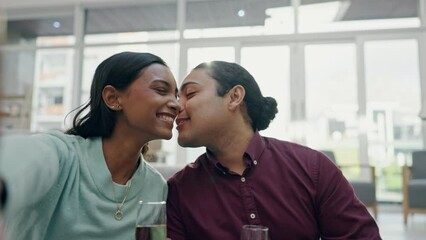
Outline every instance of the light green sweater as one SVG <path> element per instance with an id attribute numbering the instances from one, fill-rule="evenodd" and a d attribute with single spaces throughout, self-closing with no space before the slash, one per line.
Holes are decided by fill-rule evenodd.
<path id="1" fill-rule="evenodd" d="M 123 208 L 123 219 L 119 222 L 113 217 L 118 203 L 122 201 L 125 193 L 126 186 L 113 183 L 103 155 L 101 138 L 87 139 L 54 131 L 46 133 L 27 136 L 10 136 L 2 138 L 0 142 L 0 177 L 5 181 L 8 192 L 7 204 L 4 212 L 6 240 L 81 240 L 85 239 L 96 240 L 114 239 L 121 240 L 135 239 L 135 227 L 137 208 L 139 200 L 148 201 L 166 201 L 167 189 L 166 182 L 156 170 L 143 160 L 132 178 L 132 182 L 129 194 Z M 113 187 L 117 198 L 113 195 Z"/>

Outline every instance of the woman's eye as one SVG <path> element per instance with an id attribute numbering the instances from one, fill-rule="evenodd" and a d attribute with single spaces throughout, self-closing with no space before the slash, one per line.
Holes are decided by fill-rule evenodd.
<path id="1" fill-rule="evenodd" d="M 156 88 L 155 90 L 160 93 L 163 94 L 167 93 L 167 89 L 163 88 Z"/>

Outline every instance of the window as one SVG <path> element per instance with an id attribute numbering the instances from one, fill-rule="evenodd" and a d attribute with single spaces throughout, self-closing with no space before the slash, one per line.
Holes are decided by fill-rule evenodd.
<path id="1" fill-rule="evenodd" d="M 378 177 L 378 200 L 401 201 L 401 193 L 400 193 L 402 181 L 401 166 L 406 163 L 410 163 L 411 157 L 411 150 L 422 149 L 421 130 L 421 121 L 418 116 L 421 107 L 419 70 L 417 41 L 413 39 L 395 40 L 371 41 L 365 43 L 365 61 L 367 92 L 368 145 L 370 161 L 376 165 L 376 173 Z"/>
<path id="2" fill-rule="evenodd" d="M 262 135 L 283 139 L 288 139 L 288 125 L 290 113 L 290 96 L 289 98 L 290 90 L 289 84 L 290 74 L 290 50 L 288 46 L 264 46 L 260 47 L 243 47 L 241 54 L 241 65 L 251 73 L 258 83 L 263 95 L 266 97 L 274 97 L 278 104 L 278 112 L 274 120 L 270 124 L 268 128 L 261 132 Z"/>
<path id="3" fill-rule="evenodd" d="M 354 44 L 350 43 L 335 44 L 307 45 L 305 49 L 306 102 L 306 121 L 305 130 L 306 144 L 316 149 L 333 150 L 339 164 L 358 163 L 359 150 L 358 135 L 358 121 L 357 112 L 358 108 L 357 97 L 356 52 Z M 358 172 L 346 173 L 347 177 L 357 177 Z"/>

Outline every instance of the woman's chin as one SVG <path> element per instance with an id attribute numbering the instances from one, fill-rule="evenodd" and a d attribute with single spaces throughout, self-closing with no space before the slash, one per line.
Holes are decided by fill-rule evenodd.
<path id="1" fill-rule="evenodd" d="M 173 135 L 172 131 L 165 133 L 161 135 L 161 139 L 170 140 L 173 136 Z"/>
<path id="2" fill-rule="evenodd" d="M 194 148 L 196 147 L 200 147 L 203 145 L 198 144 L 190 139 L 179 133 L 178 140 L 178 144 L 182 147 L 190 147 Z"/>

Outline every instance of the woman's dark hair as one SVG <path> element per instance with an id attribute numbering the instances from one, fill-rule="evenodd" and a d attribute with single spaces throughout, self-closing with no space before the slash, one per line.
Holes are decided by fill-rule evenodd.
<path id="1" fill-rule="evenodd" d="M 78 135 L 84 138 L 93 137 L 108 137 L 111 135 L 116 123 L 116 112 L 109 109 L 103 100 L 102 96 L 102 92 L 105 86 L 110 85 L 119 90 L 124 90 L 135 80 L 139 77 L 141 71 L 152 64 L 156 63 L 167 66 L 165 62 L 158 56 L 148 53 L 124 52 L 113 55 L 103 61 L 96 69 L 92 82 L 89 101 L 77 112 L 73 120 L 73 127 L 66 131 L 67 134 Z M 81 116 L 86 109 L 90 109 L 88 113 L 81 117 Z"/>
<path id="2" fill-rule="evenodd" d="M 253 76 L 244 68 L 238 64 L 221 61 L 213 61 L 208 63 L 203 63 L 194 68 L 195 69 L 205 68 L 209 76 L 216 80 L 218 84 L 217 90 L 218 96 L 223 96 L 232 88 L 237 85 L 241 85 L 245 90 L 244 104 L 248 113 L 253 130 L 262 130 L 266 129 L 274 118 L 278 111 L 277 107 L 277 103 L 275 99 L 271 97 L 265 97 L 263 96 L 257 83 Z"/>

